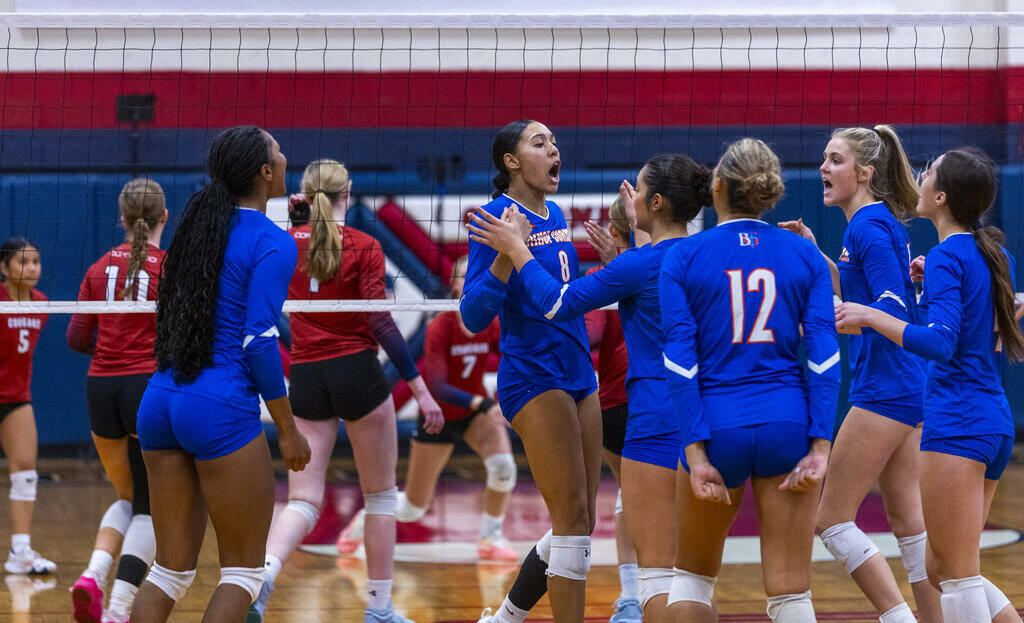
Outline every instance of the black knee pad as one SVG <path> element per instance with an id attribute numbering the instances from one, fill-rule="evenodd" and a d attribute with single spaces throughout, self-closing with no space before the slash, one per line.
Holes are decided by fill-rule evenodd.
<path id="1" fill-rule="evenodd" d="M 129 436 L 128 441 L 128 453 L 133 486 L 133 492 L 132 511 L 133 515 L 143 514 L 150 515 L 150 507 L 148 475 L 142 455 L 140 442 L 137 438 Z"/>

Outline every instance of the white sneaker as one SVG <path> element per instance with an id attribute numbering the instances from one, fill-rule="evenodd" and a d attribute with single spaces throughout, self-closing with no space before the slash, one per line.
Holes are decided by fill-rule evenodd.
<path id="1" fill-rule="evenodd" d="M 108 609 L 103 612 L 101 622 L 104 623 L 129 623 L 129 615 L 125 614 L 113 609 Z"/>
<path id="2" fill-rule="evenodd" d="M 55 563 L 40 556 L 39 552 L 29 549 L 20 553 L 10 552 L 7 560 L 4 564 L 4 568 L 8 573 L 17 574 L 27 574 L 31 575 L 48 574 L 53 572 L 57 569 Z"/>
<path id="3" fill-rule="evenodd" d="M 494 619 L 491 608 L 488 607 L 483 610 L 481 614 L 480 618 L 477 623 L 492 623 Z"/>

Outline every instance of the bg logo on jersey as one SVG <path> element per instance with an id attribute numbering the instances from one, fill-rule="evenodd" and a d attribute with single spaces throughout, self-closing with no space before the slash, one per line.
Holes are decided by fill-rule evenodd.
<path id="1" fill-rule="evenodd" d="M 759 242 L 757 234 L 753 233 L 743 232 L 739 232 L 738 235 L 741 247 L 743 246 L 754 247 L 758 246 Z"/>

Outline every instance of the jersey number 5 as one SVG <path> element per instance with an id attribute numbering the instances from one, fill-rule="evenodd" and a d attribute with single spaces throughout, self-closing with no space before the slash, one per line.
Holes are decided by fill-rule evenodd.
<path id="1" fill-rule="evenodd" d="M 752 292 L 763 291 L 763 299 L 751 331 L 746 340 L 743 339 L 745 307 L 744 300 L 744 282 L 742 270 L 726 270 L 730 283 L 730 295 L 732 314 L 732 344 L 749 343 L 770 343 L 774 342 L 773 330 L 765 328 L 776 299 L 776 285 L 774 273 L 769 269 L 759 268 L 750 272 L 746 280 L 746 292 Z"/>

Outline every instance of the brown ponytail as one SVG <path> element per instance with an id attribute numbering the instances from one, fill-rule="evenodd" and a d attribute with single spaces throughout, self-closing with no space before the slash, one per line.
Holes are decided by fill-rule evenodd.
<path id="1" fill-rule="evenodd" d="M 146 178 L 135 178 L 126 183 L 119 196 L 119 208 L 127 233 L 130 233 L 132 245 L 124 288 L 118 294 L 118 298 L 125 300 L 137 296 L 138 276 L 148 258 L 148 239 L 152 231 L 158 224 L 165 210 L 165 198 L 162 188 L 156 181 Z"/>
<path id="2" fill-rule="evenodd" d="M 945 193 L 951 216 L 964 228 L 972 231 L 977 246 L 990 271 L 992 297 L 996 318 L 996 325 L 1007 357 L 1012 361 L 1024 361 L 1024 334 L 1015 316 L 1015 293 L 1008 260 L 1002 245 L 1005 241 L 1005 235 L 996 227 L 982 227 L 981 218 L 995 202 L 997 183 L 994 163 L 983 151 L 967 146 L 946 152 L 936 168 L 935 188 Z"/>
<path id="3" fill-rule="evenodd" d="M 304 171 L 301 184 L 303 191 L 310 203 L 310 244 L 307 257 L 307 270 L 310 276 L 321 282 L 328 281 L 336 276 L 341 262 L 342 240 L 338 225 L 333 213 L 333 205 L 341 193 L 348 191 L 350 180 L 347 169 L 340 162 L 330 159 L 318 159 L 309 164 Z"/>
<path id="4" fill-rule="evenodd" d="M 897 219 L 906 224 L 916 216 L 916 207 L 920 196 L 917 184 L 908 158 L 895 129 L 888 125 L 877 125 L 872 129 L 857 127 L 836 129 L 831 138 L 840 138 L 847 142 L 854 156 L 856 164 L 862 167 L 873 167 L 874 171 L 869 183 L 869 190 L 874 198 L 885 203 Z"/>

